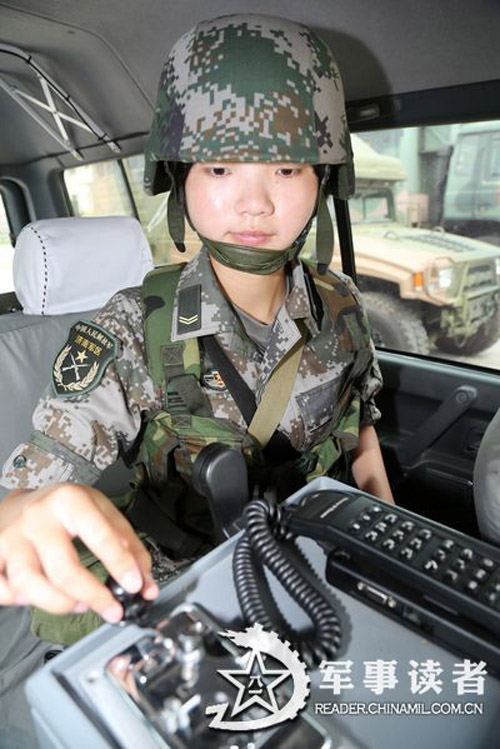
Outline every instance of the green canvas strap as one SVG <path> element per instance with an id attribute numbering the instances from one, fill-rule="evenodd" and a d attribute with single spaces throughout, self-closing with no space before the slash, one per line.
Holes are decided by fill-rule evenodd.
<path id="1" fill-rule="evenodd" d="M 280 362 L 272 374 L 264 390 L 261 400 L 248 428 L 248 433 L 257 440 L 262 448 L 266 446 L 279 425 L 291 395 L 305 343 L 305 332 L 299 322 L 301 337 Z"/>
<path id="2" fill-rule="evenodd" d="M 149 372 L 156 386 L 164 384 L 166 370 L 171 377 L 184 372 L 183 356 L 184 342 L 172 343 L 170 336 L 176 288 L 185 263 L 173 265 L 163 266 L 152 271 L 145 277 L 142 287 L 142 299 L 145 317 L 144 323 L 146 351 Z"/>
<path id="3" fill-rule="evenodd" d="M 317 216 L 316 239 L 316 250 L 317 268 L 320 275 L 325 275 L 331 263 L 333 255 L 334 239 L 333 225 L 327 202 L 327 197 L 321 185 L 318 193 Z"/>

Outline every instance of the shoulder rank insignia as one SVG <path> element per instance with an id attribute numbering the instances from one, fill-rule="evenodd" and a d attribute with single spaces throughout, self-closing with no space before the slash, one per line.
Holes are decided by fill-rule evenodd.
<path id="1" fill-rule="evenodd" d="M 178 296 L 178 306 L 177 333 L 180 335 L 192 332 L 200 329 L 201 325 L 201 285 L 195 285 L 180 289 Z"/>
<path id="2" fill-rule="evenodd" d="M 58 354 L 54 362 L 52 373 L 52 385 L 57 396 L 73 397 L 85 394 L 95 388 L 100 381 L 109 362 L 115 358 L 117 353 L 117 339 L 94 322 L 80 321 L 71 327 L 66 344 Z"/>

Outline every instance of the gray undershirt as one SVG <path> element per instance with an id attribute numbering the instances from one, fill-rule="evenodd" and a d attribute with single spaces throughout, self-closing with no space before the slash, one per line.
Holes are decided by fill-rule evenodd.
<path id="1" fill-rule="evenodd" d="M 269 340 L 274 322 L 266 324 L 259 321 L 249 315 L 233 303 L 234 308 L 240 319 L 248 336 L 262 353 L 265 351 Z M 290 280 L 287 273 L 286 280 L 286 287 L 285 300 L 290 292 Z"/>
<path id="2" fill-rule="evenodd" d="M 258 349 L 262 352 L 266 349 L 271 333 L 274 322 L 268 324 L 260 322 L 250 316 L 238 307 L 234 305 L 236 311 L 244 327 L 246 333 L 250 339 L 254 342 Z"/>

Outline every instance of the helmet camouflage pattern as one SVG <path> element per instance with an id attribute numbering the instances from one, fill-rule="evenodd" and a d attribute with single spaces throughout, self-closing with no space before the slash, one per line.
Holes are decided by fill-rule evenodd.
<path id="1" fill-rule="evenodd" d="M 305 26 L 283 19 L 254 14 L 225 16 L 202 22 L 182 36 L 174 46 L 162 71 L 153 121 L 145 152 L 144 188 L 150 195 L 170 190 L 170 178 L 161 162 L 239 161 L 284 162 L 339 165 L 331 174 L 325 190 L 347 200 L 354 189 L 351 143 L 346 120 L 343 88 L 337 64 L 326 44 Z"/>

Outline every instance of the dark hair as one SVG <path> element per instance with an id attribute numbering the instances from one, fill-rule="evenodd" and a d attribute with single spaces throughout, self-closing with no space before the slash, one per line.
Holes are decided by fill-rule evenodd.
<path id="1" fill-rule="evenodd" d="M 313 165 L 313 168 L 320 182 L 321 182 L 324 176 L 325 172 L 325 165 L 323 164 L 315 164 L 317 165 Z"/>

